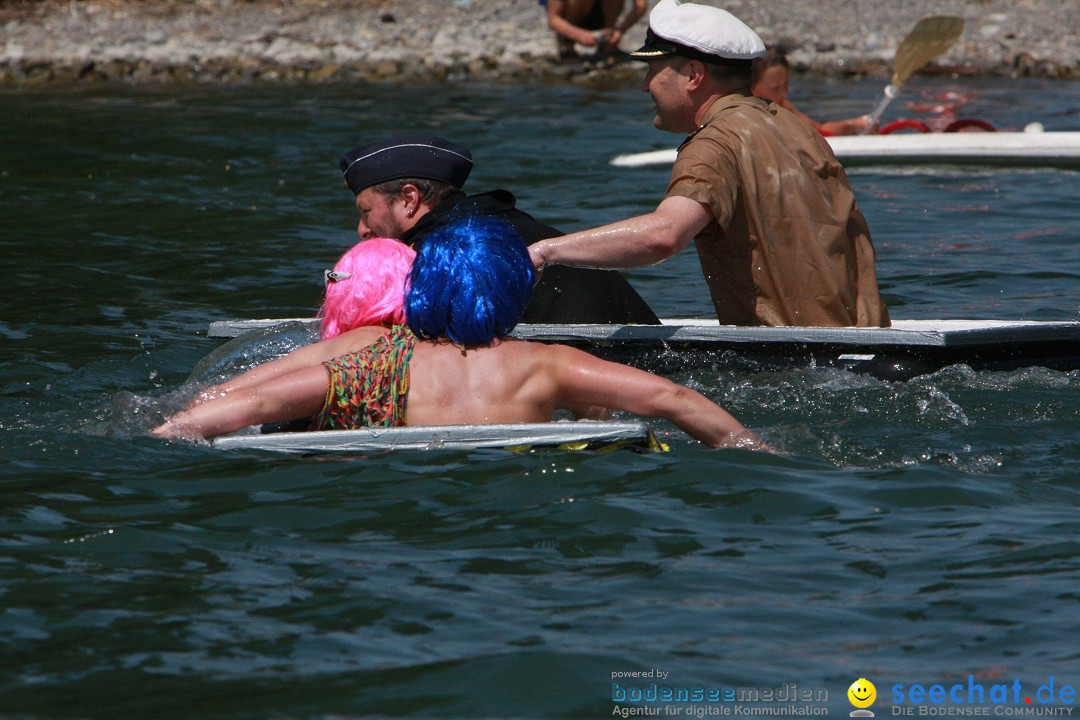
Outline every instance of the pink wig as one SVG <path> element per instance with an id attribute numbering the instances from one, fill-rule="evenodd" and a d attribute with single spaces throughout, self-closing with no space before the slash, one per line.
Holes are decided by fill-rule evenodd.
<path id="1" fill-rule="evenodd" d="M 343 255 L 334 268 L 335 273 L 348 273 L 348 278 L 327 281 L 324 303 L 320 311 L 322 339 L 329 339 L 357 327 L 400 324 L 405 322 L 404 309 L 404 292 L 415 254 L 414 250 L 400 241 L 387 238 L 372 238 L 358 243 Z"/>

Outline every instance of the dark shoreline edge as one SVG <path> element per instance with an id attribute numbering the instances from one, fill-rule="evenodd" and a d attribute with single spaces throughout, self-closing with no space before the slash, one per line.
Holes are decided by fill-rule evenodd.
<path id="1" fill-rule="evenodd" d="M 178 83 L 248 84 L 353 82 L 417 83 L 461 80 L 598 84 L 609 85 L 640 81 L 641 69 L 636 62 L 605 69 L 582 63 L 560 64 L 554 59 L 554 45 L 534 0 L 161 0 L 0 0 L 0 88 L 114 84 L 151 85 Z M 906 0 L 900 8 L 862 0 L 775 0 L 766 7 L 741 0 L 703 1 L 741 7 L 753 20 L 767 43 L 787 47 L 797 73 L 841 77 L 889 77 L 895 46 L 914 19 L 933 9 L 969 17 L 962 41 L 923 73 L 960 77 L 989 76 L 1080 79 L 1070 24 L 1077 12 L 1064 3 L 1057 13 L 1022 8 L 1033 0 Z M 645 25 L 637 24 L 624 44 L 637 43 Z"/>
<path id="2" fill-rule="evenodd" d="M 0 88 L 24 89 L 48 87 L 107 85 L 166 85 L 174 83 L 251 84 L 353 82 L 399 84 L 463 81 L 563 83 L 606 86 L 640 82 L 642 72 L 640 66 L 628 64 L 613 68 L 599 68 L 584 64 L 572 67 L 544 59 L 531 66 L 505 67 L 483 58 L 459 65 L 411 66 L 389 61 L 343 65 L 285 64 L 237 58 L 172 64 L 141 60 L 123 60 L 67 62 L 18 62 L 0 61 Z M 988 69 L 959 66 L 931 65 L 915 74 L 924 76 L 972 77 L 985 76 L 1079 80 L 1080 73 L 1065 72 L 1055 63 L 1026 57 L 1018 59 L 1014 66 Z M 845 78 L 873 77 L 887 80 L 892 66 L 881 61 L 865 60 L 838 68 L 833 65 L 798 65 L 795 73 Z"/>

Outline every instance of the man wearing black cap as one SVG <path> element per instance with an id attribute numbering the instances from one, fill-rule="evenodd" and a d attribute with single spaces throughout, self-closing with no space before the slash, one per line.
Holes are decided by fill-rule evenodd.
<path id="1" fill-rule="evenodd" d="M 665 131 L 691 133 L 680 147 L 665 197 L 654 212 L 593 230 L 538 242 L 529 247 L 537 268 L 559 264 L 617 268 L 655 264 L 682 250 L 693 238 L 720 323 L 740 325 L 889 326 L 889 314 L 879 294 L 869 231 L 841 165 L 822 136 L 790 111 L 750 95 L 751 63 L 765 51 L 760 37 L 726 10 L 679 0 L 661 0 L 652 11 L 645 45 L 630 56 L 649 63 L 643 89 L 651 94 L 655 105 L 654 126 Z"/>
<path id="2" fill-rule="evenodd" d="M 471 212 L 499 217 L 514 227 L 528 243 L 562 234 L 557 229 L 542 224 L 515 206 L 515 197 L 503 189 L 467 197 L 461 189 L 474 165 L 469 149 L 433 136 L 399 136 L 362 146 L 343 154 L 340 163 L 346 186 L 354 192 L 360 216 L 358 231 L 361 237 L 393 237 L 417 248 L 431 230 L 449 217 Z M 527 323 L 638 324 L 660 324 L 655 314 L 619 272 L 561 267 L 545 273 L 535 287 L 522 321 Z"/>

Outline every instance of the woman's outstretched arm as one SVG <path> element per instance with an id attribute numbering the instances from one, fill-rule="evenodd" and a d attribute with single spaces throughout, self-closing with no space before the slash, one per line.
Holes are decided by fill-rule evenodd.
<path id="1" fill-rule="evenodd" d="M 279 358 L 261 364 L 229 380 L 206 389 L 195 398 L 193 404 L 200 403 L 266 382 L 276 377 L 283 376 L 307 367 L 316 366 L 350 352 L 354 352 L 368 346 L 386 332 L 386 327 L 361 327 L 348 331 L 331 339 L 318 342 L 298 348 Z"/>
<path id="2" fill-rule="evenodd" d="M 161 425 L 151 431 L 152 436 L 174 438 L 209 438 L 235 431 L 255 424 L 281 422 L 314 415 L 322 406 L 327 392 L 328 376 L 323 365 L 314 365 L 230 392 L 220 397 L 212 398 L 170 417 Z"/>
<path id="3" fill-rule="evenodd" d="M 585 352 L 565 346 L 552 346 L 550 349 L 560 394 L 559 408 L 583 402 L 646 416 L 668 419 L 689 435 L 712 447 L 741 447 L 770 450 L 759 437 L 723 408 L 696 391 L 651 373 L 617 363 L 602 360 Z"/>

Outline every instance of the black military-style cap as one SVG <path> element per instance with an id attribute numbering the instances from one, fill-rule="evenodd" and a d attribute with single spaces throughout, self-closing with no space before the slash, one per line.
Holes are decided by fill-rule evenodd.
<path id="1" fill-rule="evenodd" d="M 401 178 L 418 178 L 442 181 L 461 189 L 470 173 L 473 166 L 471 152 L 466 148 L 435 136 L 410 135 L 393 137 L 365 145 L 346 152 L 341 158 L 340 165 L 346 184 L 355 194 L 372 185 Z"/>

